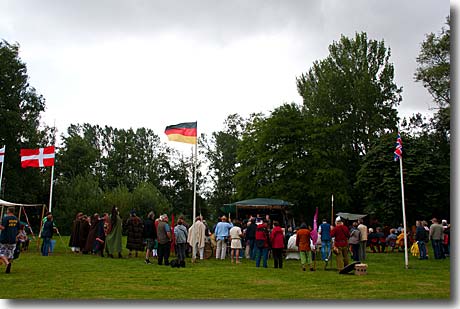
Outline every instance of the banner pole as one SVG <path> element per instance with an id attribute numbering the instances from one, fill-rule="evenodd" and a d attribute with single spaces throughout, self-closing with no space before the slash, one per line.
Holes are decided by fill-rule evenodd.
<path id="1" fill-rule="evenodd" d="M 407 237 L 406 217 L 405 210 L 405 201 L 404 188 L 403 175 L 402 156 L 399 158 L 400 164 L 400 170 L 401 186 L 402 206 L 403 218 L 404 238 L 405 258 L 405 268 L 408 269 L 408 256 Z"/>
<path id="2" fill-rule="evenodd" d="M 334 221 L 334 198 L 332 193 L 331 200 L 331 223 L 330 223 L 331 225 L 331 227 Z"/>
<path id="3" fill-rule="evenodd" d="M 53 190 L 53 186 L 54 170 L 54 165 L 52 166 L 51 175 L 50 191 L 49 206 L 49 212 L 53 211 L 52 210 L 52 204 Z"/>
<path id="4" fill-rule="evenodd" d="M 2 196 L 2 187 L 3 171 L 5 159 L 5 155 L 4 154 L 3 159 L 1 163 L 0 178 L 0 196 Z M 6 153 L 6 146 L 4 146 L 5 151 Z"/>
<path id="5" fill-rule="evenodd" d="M 192 223 L 196 222 L 195 221 L 196 215 L 196 183 L 197 165 L 197 152 L 198 140 L 198 136 L 197 139 L 195 146 L 194 166 L 194 170 L 193 181 L 194 185 L 193 192 L 193 212 Z"/>

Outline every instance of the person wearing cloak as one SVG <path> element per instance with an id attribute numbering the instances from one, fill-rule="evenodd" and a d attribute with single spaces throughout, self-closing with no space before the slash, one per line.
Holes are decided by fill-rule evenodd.
<path id="1" fill-rule="evenodd" d="M 78 237 L 79 239 L 79 246 L 82 253 L 85 254 L 91 253 L 91 251 L 87 251 L 85 247 L 86 247 L 86 244 L 90 228 L 90 219 L 88 216 L 84 215 L 81 218 Z"/>
<path id="2" fill-rule="evenodd" d="M 83 214 L 82 212 L 78 212 L 76 216 L 74 221 L 72 222 L 72 226 L 71 233 L 69 241 L 69 248 L 70 246 L 72 252 L 77 253 L 82 249 L 84 248 L 80 246 L 80 241 L 79 237 L 80 231 L 79 233 L 81 221 Z"/>
<path id="3" fill-rule="evenodd" d="M 106 251 L 109 257 L 113 258 L 114 254 L 118 253 L 118 257 L 122 259 L 122 220 L 119 214 L 118 207 L 113 206 L 111 213 L 110 220 L 110 225 L 108 233 L 106 237 Z"/>
<path id="4" fill-rule="evenodd" d="M 200 256 L 200 260 L 204 260 L 204 250 L 206 238 L 206 227 L 202 221 L 202 219 L 199 215 L 196 219 L 194 224 L 189 228 L 188 233 L 188 237 L 187 241 L 192 248 L 192 263 L 196 262 L 196 258 L 198 251 Z"/>
<path id="5" fill-rule="evenodd" d="M 137 216 L 135 210 L 131 210 L 130 217 L 126 222 L 127 238 L 127 242 L 126 247 L 129 251 L 129 257 L 133 256 L 132 255 L 132 251 L 135 251 L 135 257 L 138 257 L 138 251 L 144 251 L 143 236 L 143 231 L 144 227 L 142 219 Z"/>
<path id="6" fill-rule="evenodd" d="M 82 252 L 93 253 L 95 239 L 96 237 L 96 233 L 97 223 L 99 220 L 99 215 L 100 214 L 96 213 L 91 216 L 90 223 L 90 225 L 84 248 L 82 248 Z"/>

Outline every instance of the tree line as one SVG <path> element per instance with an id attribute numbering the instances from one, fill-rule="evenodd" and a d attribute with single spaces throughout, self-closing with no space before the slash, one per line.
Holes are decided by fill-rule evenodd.
<path id="1" fill-rule="evenodd" d="M 369 39 L 366 33 L 356 33 L 353 39 L 343 36 L 329 46 L 329 57 L 314 62 L 307 72 L 297 78 L 297 88 L 304 101 L 300 103 L 284 103 L 268 113 L 254 113 L 246 118 L 236 114 L 227 116 L 222 130 L 200 135 L 199 155 L 197 211 L 214 221 L 223 204 L 256 197 L 284 199 L 294 204 L 292 211 L 297 218 L 310 218 L 318 206 L 321 216 L 328 216 L 333 193 L 335 206 L 341 211 L 372 214 L 381 221 L 396 224 L 400 222 L 401 196 L 399 165 L 391 160 L 398 128 L 402 136 L 407 216 L 409 220 L 434 215 L 448 218 L 450 205 L 450 19 L 446 18 L 448 29 L 442 28 L 440 33 L 427 35 L 417 59 L 418 67 L 414 75 L 415 82 L 422 82 L 432 96 L 437 109 L 432 119 L 424 119 L 419 113 L 408 119 L 399 120 L 397 107 L 402 100 L 403 89 L 394 83 L 394 67 L 390 60 L 392 50 L 381 41 Z M 57 222 L 71 222 L 77 210 L 85 213 L 106 212 L 115 205 L 125 217 L 134 208 L 142 216 L 150 211 L 182 214 L 190 219 L 193 196 L 192 158 L 182 154 L 161 142 L 159 136 L 149 128 L 125 129 L 84 123 L 70 125 L 57 146 L 53 209 Z M 19 57 L 19 45 L 1 41 L 0 49 L 0 146 L 7 145 L 1 199 L 24 203 L 49 203 L 50 169 L 20 169 L 19 148 L 35 148 L 56 143 L 54 128 L 40 125 L 40 115 L 45 109 L 45 99 L 29 84 L 26 65 Z"/>

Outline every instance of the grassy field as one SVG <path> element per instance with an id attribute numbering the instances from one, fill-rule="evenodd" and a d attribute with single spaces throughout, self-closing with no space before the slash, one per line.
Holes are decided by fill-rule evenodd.
<path id="1" fill-rule="evenodd" d="M 242 264 L 232 265 L 229 261 L 205 260 L 195 264 L 187 263 L 187 267 L 179 269 L 166 266 L 144 264 L 143 257 L 127 258 L 127 249 L 122 259 L 93 256 L 85 256 L 73 254 L 63 245 L 68 243 L 68 237 L 55 237 L 57 242 L 54 255 L 47 257 L 41 257 L 34 242 L 28 252 L 22 253 L 19 259 L 14 262 L 11 274 L 4 274 L 4 265 L 1 266 L 0 279 L 1 285 L 9 287 L 0 289 L 0 298 L 11 299 L 184 299 L 260 299 L 301 300 L 322 299 L 376 299 L 391 300 L 442 299 L 446 300 L 450 298 L 450 261 L 432 259 L 420 261 L 415 257 L 410 256 L 409 269 L 404 269 L 404 253 L 368 254 L 368 274 L 363 276 L 351 275 L 339 275 L 335 269 L 335 258 L 332 269 L 324 270 L 322 261 L 317 263 L 317 272 L 300 271 L 300 261 L 286 260 L 283 269 L 273 269 L 273 260 L 269 260 L 269 268 L 256 268 L 253 261 L 243 260 Z"/>

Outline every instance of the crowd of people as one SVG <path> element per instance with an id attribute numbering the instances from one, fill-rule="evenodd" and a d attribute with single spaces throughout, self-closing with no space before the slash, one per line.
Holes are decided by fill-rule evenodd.
<path id="1" fill-rule="evenodd" d="M 104 247 L 109 258 L 116 254 L 121 258 L 121 238 L 123 227 L 127 236 L 127 247 L 130 256 L 134 253 L 136 257 L 145 250 L 145 263 L 151 264 L 150 258 L 155 257 L 158 265 L 170 265 L 170 252 L 174 251 L 179 267 L 184 267 L 186 258 L 190 256 L 193 264 L 199 259 L 203 260 L 205 244 L 209 242 L 213 248 L 216 260 L 225 260 L 229 255 L 231 263 L 240 264 L 242 259 L 253 260 L 256 267 L 268 268 L 268 259 L 272 256 L 274 268 L 282 268 L 284 259 L 299 259 L 302 270 L 316 271 L 316 256 L 325 263 L 324 267 L 328 266 L 332 254 L 334 254 L 339 271 L 353 261 L 366 262 L 366 254 L 404 251 L 404 230 L 401 225 L 393 228 L 376 224 L 368 228 L 362 219 L 345 223 L 342 218 L 337 217 L 333 226 L 324 218 L 318 227 L 316 241 L 314 240 L 312 227 L 304 223 L 297 227 L 282 228 L 279 221 L 258 215 L 250 216 L 244 220 L 233 220 L 225 215 L 218 218 L 217 222 L 211 229 L 199 215 L 190 227 L 181 216 L 174 228 L 168 224 L 168 215 L 164 214 L 155 219 L 152 211 L 145 220 L 140 219 L 133 210 L 123 225 L 116 208 L 114 208 L 111 215 L 104 214 L 100 219 L 96 213 L 90 220 L 79 212 L 73 224 L 73 230 L 70 242 L 73 251 L 78 252 L 104 255 Z M 409 246 L 416 244 L 419 249 L 421 259 L 427 259 L 426 243 L 431 240 L 435 259 L 449 256 L 450 238 L 449 240 L 450 227 L 444 219 L 440 225 L 434 217 L 429 228 L 426 221 L 417 221 L 416 230 L 406 233 Z"/>
<path id="2" fill-rule="evenodd" d="M 110 213 L 86 215 L 79 211 L 73 221 L 69 245 L 73 253 L 90 254 L 113 258 L 122 258 L 122 234 L 127 235 L 126 248 L 129 252 L 127 257 L 136 257 L 145 254 L 145 264 L 152 264 L 151 258 L 155 258 L 158 265 L 169 265 L 173 262 L 176 267 L 184 267 L 187 256 L 194 263 L 205 258 L 204 253 L 206 244 L 213 248 L 215 260 L 225 260 L 229 254 L 231 263 L 240 264 L 243 259 L 254 262 L 255 266 L 267 268 L 269 256 L 273 258 L 273 267 L 279 269 L 283 268 L 283 259 L 299 259 L 301 271 L 315 271 L 317 257 L 324 262 L 325 269 L 334 253 L 337 265 L 337 270 L 341 270 L 353 261 L 366 262 L 366 254 L 400 251 L 404 250 L 404 235 L 411 246 L 416 248 L 420 259 L 428 259 L 427 243 L 431 241 L 434 259 L 443 259 L 449 256 L 450 246 L 450 226 L 445 219 L 440 223 L 433 217 L 430 227 L 426 221 L 416 221 L 416 225 L 412 230 L 405 233 L 402 226 L 391 228 L 377 224 L 368 228 L 362 219 L 345 223 L 343 218 L 337 217 L 334 226 L 324 219 L 315 230 L 304 222 L 297 227 L 281 227 L 280 222 L 259 215 L 251 216 L 243 220 L 232 220 L 224 215 L 218 218 L 218 222 L 211 229 L 201 216 L 196 217 L 191 227 L 181 215 L 174 227 L 170 225 L 168 215 L 163 214 L 156 218 L 153 210 L 142 220 L 133 209 L 130 213 L 129 218 L 123 221 L 117 207 L 113 207 Z M 6 273 L 10 272 L 16 246 L 27 238 L 14 214 L 14 208 L 9 208 L 0 225 L 0 261 L 6 265 Z M 59 233 L 50 212 L 43 219 L 39 237 L 43 239 L 41 250 L 42 256 L 47 256 L 51 250 L 53 232 Z M 175 252 L 175 260 L 171 261 L 170 252 Z"/>

